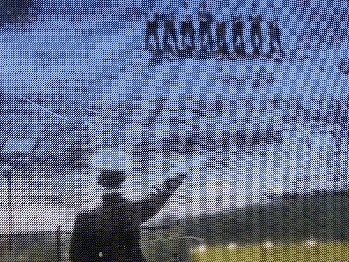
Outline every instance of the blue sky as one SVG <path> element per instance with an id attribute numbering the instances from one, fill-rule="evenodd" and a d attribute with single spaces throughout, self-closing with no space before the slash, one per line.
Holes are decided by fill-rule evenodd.
<path id="1" fill-rule="evenodd" d="M 215 131 L 214 136 L 218 138 L 222 131 L 269 129 L 281 130 L 283 142 L 243 148 L 232 143 L 227 153 L 198 150 L 192 154 L 149 154 L 147 161 L 131 157 L 133 171 L 121 189 L 126 196 L 134 200 L 149 193 L 153 184 L 159 184 L 168 176 L 184 170 L 190 174 L 177 194 L 199 201 L 201 195 L 208 195 L 211 200 L 215 199 L 217 181 L 224 184 L 225 208 L 243 206 L 249 203 L 260 201 L 264 192 L 305 191 L 313 189 L 329 189 L 347 187 L 346 143 L 338 156 L 334 154 L 336 149 L 333 132 L 341 131 L 339 124 L 327 124 L 310 121 L 283 122 L 282 114 L 295 115 L 297 106 L 274 108 L 271 101 L 275 99 L 288 101 L 297 100 L 305 109 L 316 110 L 314 99 L 325 100 L 327 104 L 348 94 L 347 77 L 338 70 L 337 63 L 342 58 L 347 58 L 347 37 L 334 36 L 336 32 L 333 20 L 321 25 L 322 12 L 328 12 L 328 19 L 339 19 L 336 9 L 343 11 L 346 4 L 328 6 L 331 1 L 310 1 L 308 8 L 282 6 L 283 1 L 274 1 L 275 12 L 281 19 L 282 39 L 287 59 L 281 64 L 268 59 L 221 61 L 216 59 L 175 61 L 152 66 L 148 66 L 149 52 L 140 49 L 144 40 L 145 20 L 137 15 L 133 21 L 116 22 L 116 17 L 123 17 L 128 6 L 143 7 L 142 11 L 149 11 L 142 2 L 119 1 L 106 4 L 97 12 L 74 19 L 66 15 L 43 16 L 24 30 L 16 30 L 14 25 L 6 26 L 0 34 L 0 85 L 5 97 L 2 101 L 9 110 L 2 115 L 2 143 L 9 141 L 3 151 L 26 151 L 25 144 L 29 146 L 40 137 L 40 146 L 35 153 L 41 156 L 62 152 L 87 133 L 89 140 L 88 145 L 93 152 L 89 158 L 91 167 L 82 171 L 49 172 L 49 176 L 41 176 L 42 172 L 32 173 L 29 180 L 19 172 L 15 174 L 15 189 L 18 196 L 28 193 L 64 196 L 66 206 L 62 207 L 27 201 L 25 208 L 18 205 L 19 221 L 28 221 L 33 217 L 43 216 L 43 228 L 53 227 L 59 223 L 71 228 L 71 222 L 64 214 L 74 214 L 84 208 L 93 208 L 99 203 L 102 190 L 96 183 L 99 163 L 94 160 L 105 156 L 102 162 L 113 167 L 121 163 L 111 159 L 120 153 L 132 155 L 133 145 L 142 141 L 142 136 L 158 144 L 172 134 L 189 135 L 196 127 L 203 132 Z M 206 4 L 217 15 L 221 12 L 229 17 L 235 13 L 235 1 L 223 3 L 220 11 L 216 0 Z M 268 40 L 266 22 L 272 14 L 266 2 L 259 2 L 263 23 L 264 50 L 268 49 Z M 167 98 L 161 115 L 149 126 L 141 125 L 155 108 L 159 97 Z M 248 22 L 252 1 L 239 1 L 238 12 L 243 12 L 245 20 L 247 47 L 250 51 Z M 160 1 L 153 5 L 161 11 L 182 10 L 181 3 Z M 327 32 L 325 39 L 306 37 L 313 34 L 312 28 L 321 28 Z M 6 204 L 0 213 L 3 218 L 0 230 L 6 230 Z M 192 7 L 194 14 L 198 11 L 199 2 L 195 2 Z M 272 76 L 273 82 L 266 81 L 264 74 Z M 73 2 L 77 8 L 87 2 Z M 74 198 L 74 194 L 83 196 L 80 202 Z M 23 230 L 30 230 L 30 226 L 22 224 Z M 222 105 L 219 110 L 215 107 L 218 100 Z M 199 214 L 197 207 L 192 207 L 195 215 Z M 2 202 L 6 203 L 6 194 L 2 194 Z M 316 3 L 325 3 L 322 10 Z M 7 184 L 2 180 L 3 193 Z M 26 140 L 20 146 L 14 144 Z M 140 171 L 143 164 L 146 171 Z M 172 210 L 179 206 L 174 203 Z"/>

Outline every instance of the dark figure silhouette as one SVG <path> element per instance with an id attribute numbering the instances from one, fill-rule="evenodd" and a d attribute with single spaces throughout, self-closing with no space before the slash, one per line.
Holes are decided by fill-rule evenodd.
<path id="1" fill-rule="evenodd" d="M 232 31 L 233 43 L 233 48 L 235 52 L 239 55 L 244 56 L 246 55 L 245 48 L 243 33 L 244 24 L 243 21 L 241 13 L 239 16 L 233 19 Z M 238 37 L 239 39 L 239 45 L 238 42 Z"/>
<path id="2" fill-rule="evenodd" d="M 158 212 L 183 181 L 186 175 L 181 173 L 175 177 L 167 179 L 164 183 L 165 190 L 158 190 L 156 194 L 150 195 L 148 199 L 136 202 L 132 202 L 123 198 L 118 192 L 112 192 L 104 193 L 102 197 L 102 205 L 90 211 L 83 212 L 77 215 L 71 240 L 70 255 L 71 262 L 99 261 L 128 262 L 126 261 L 139 262 L 146 261 L 142 255 L 140 244 L 140 225 Z M 103 170 L 99 176 L 98 183 L 107 189 L 118 189 L 126 177 L 124 171 L 113 171 Z"/>
<path id="3" fill-rule="evenodd" d="M 180 32 L 182 39 L 182 48 L 184 49 L 188 49 L 188 47 L 185 42 L 185 37 L 188 36 L 190 37 L 191 44 L 190 49 L 195 49 L 195 32 L 192 19 L 190 16 L 186 16 L 186 21 L 182 21 L 181 26 Z"/>
<path id="4" fill-rule="evenodd" d="M 222 54 L 229 54 L 228 45 L 226 39 L 226 22 L 222 21 L 216 23 L 216 39 L 218 52 L 219 52 Z"/>
<path id="5" fill-rule="evenodd" d="M 269 32 L 270 42 L 269 41 L 270 49 L 269 54 L 272 55 L 276 50 L 274 44 L 276 42 L 278 46 L 279 52 L 282 52 L 280 53 L 284 54 L 281 43 L 281 33 L 280 29 L 278 25 L 278 19 L 273 20 L 275 21 L 269 21 L 268 24 L 269 28 Z"/>
<path id="6" fill-rule="evenodd" d="M 164 33 L 163 46 L 164 50 L 169 51 L 173 50 L 168 41 L 169 36 L 171 36 L 174 42 L 176 51 L 178 51 L 179 50 L 178 45 L 176 30 L 175 25 L 175 16 L 172 12 L 166 19 L 165 17 L 164 26 Z"/>
<path id="7" fill-rule="evenodd" d="M 149 45 L 150 39 L 150 37 L 153 36 L 156 44 L 156 49 L 160 49 L 159 43 L 158 30 L 158 22 L 159 18 L 157 14 L 156 14 L 153 21 L 150 21 L 148 17 L 148 15 L 146 15 L 147 24 L 146 25 L 146 31 L 145 44 L 145 48 L 148 49 L 150 48 L 150 43 Z"/>
<path id="8" fill-rule="evenodd" d="M 261 22 L 262 20 L 261 15 L 257 15 L 253 17 L 250 17 L 251 22 L 252 20 L 251 27 L 251 42 L 253 50 L 253 54 L 260 54 L 260 53 L 262 49 L 262 39 L 261 26 Z M 258 44 L 257 42 L 258 40 Z"/>
<path id="9" fill-rule="evenodd" d="M 198 15 L 199 19 L 199 30 L 200 44 L 201 42 L 200 47 L 203 51 L 204 48 L 203 45 L 205 37 L 206 35 L 207 37 L 208 43 L 210 50 L 213 50 L 213 41 L 211 27 L 213 20 L 212 14 L 208 12 L 205 10 L 201 11 L 200 11 Z"/>

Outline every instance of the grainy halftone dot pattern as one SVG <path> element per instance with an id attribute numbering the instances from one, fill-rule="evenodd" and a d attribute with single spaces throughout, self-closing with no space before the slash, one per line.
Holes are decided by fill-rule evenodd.
<path id="1" fill-rule="evenodd" d="M 0 210 L 0 261 L 164 261 L 343 261 L 349 258 L 349 228 L 347 183 L 348 163 L 348 87 L 349 61 L 347 57 L 348 29 L 348 1 L 291 0 L 287 1 L 170 1 L 67 1 L 63 3 L 38 3 L 42 8 L 26 7 L 30 0 L 16 1 L 3 0 L 0 4 L 0 162 L 2 167 Z M 226 21 L 225 35 L 217 35 L 217 22 Z M 262 42 L 260 50 L 253 50 L 253 35 Z M 261 18 L 260 29 L 256 18 L 259 14 Z M 186 33 L 183 46 L 181 31 Z M 191 49 L 192 36 L 196 47 Z M 145 40 L 149 37 L 149 49 Z"/>

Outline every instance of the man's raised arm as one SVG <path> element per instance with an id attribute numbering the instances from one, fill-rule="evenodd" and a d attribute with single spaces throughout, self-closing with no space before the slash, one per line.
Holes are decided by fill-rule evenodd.
<path id="1" fill-rule="evenodd" d="M 146 199 L 139 201 L 138 204 L 140 205 L 142 216 L 142 222 L 144 222 L 153 216 L 161 210 L 166 202 L 174 193 L 177 189 L 182 183 L 186 176 L 186 174 L 184 173 L 179 173 L 177 176 L 169 178 L 165 181 L 163 185 L 163 189 L 159 190 L 158 191 L 157 193 L 149 195 L 150 196 Z"/>

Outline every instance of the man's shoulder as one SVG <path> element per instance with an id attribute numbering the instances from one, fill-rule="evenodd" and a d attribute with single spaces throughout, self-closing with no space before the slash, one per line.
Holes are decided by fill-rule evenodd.
<path id="1" fill-rule="evenodd" d="M 81 212 L 77 214 L 76 219 L 76 221 L 81 222 L 81 223 L 90 221 L 94 219 L 95 219 L 96 215 L 96 210 L 94 209 L 92 210 L 87 210 L 81 211 Z"/>
<path id="2" fill-rule="evenodd" d="M 89 211 L 83 211 L 77 214 L 76 218 L 75 219 L 75 228 L 80 231 L 82 230 L 85 231 L 91 231 L 95 223 L 96 219 L 95 212 L 93 211 L 87 210 Z"/>

